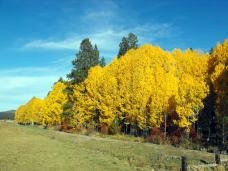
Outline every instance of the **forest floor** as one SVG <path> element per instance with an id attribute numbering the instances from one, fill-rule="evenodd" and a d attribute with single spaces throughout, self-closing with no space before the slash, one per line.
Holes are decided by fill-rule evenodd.
<path id="1" fill-rule="evenodd" d="M 90 136 L 66 133 L 58 131 L 45 129 L 35 126 L 26 126 L 18 125 L 13 122 L 8 122 L 0 121 L 0 171 L 62 171 L 85 170 L 98 171 L 107 170 L 111 171 L 121 170 L 125 171 L 136 170 L 180 170 L 181 156 L 186 156 L 188 160 L 189 165 L 199 165 L 214 162 L 214 154 L 205 152 L 190 150 L 182 148 L 178 148 L 168 145 L 157 145 L 155 144 L 118 140 L 107 137 L 103 138 L 95 136 Z M 221 155 L 222 159 L 228 160 L 228 155 Z"/>

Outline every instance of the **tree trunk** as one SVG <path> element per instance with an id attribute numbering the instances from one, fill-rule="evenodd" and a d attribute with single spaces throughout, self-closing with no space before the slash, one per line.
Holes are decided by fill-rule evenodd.
<path id="1" fill-rule="evenodd" d="M 225 119 L 224 118 L 226 117 L 223 117 L 222 126 L 223 127 L 222 130 L 222 140 L 223 146 L 225 143 L 225 129 L 224 125 L 225 123 Z"/>
<path id="2" fill-rule="evenodd" d="M 166 133 L 167 129 L 166 131 L 167 127 L 167 115 L 168 114 L 164 113 L 164 125 L 165 123 L 164 128 L 164 137 L 166 137 Z"/>

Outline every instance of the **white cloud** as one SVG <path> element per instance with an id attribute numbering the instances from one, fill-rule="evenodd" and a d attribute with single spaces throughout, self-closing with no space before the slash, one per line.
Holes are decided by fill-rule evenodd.
<path id="1" fill-rule="evenodd" d="M 50 91 L 53 84 L 58 78 L 59 77 L 54 75 L 52 76 L 9 76 L 1 77 L 0 82 L 1 87 L 0 92 L 0 111 L 7 110 L 16 109 L 19 105 L 23 104 L 28 101 L 28 100 L 34 96 L 41 97 L 39 98 L 44 98 L 48 92 L 49 91 Z"/>
<path id="2" fill-rule="evenodd" d="M 52 76 L 9 76 L 1 77 L 1 78 L 0 82 L 1 86 L 0 94 L 4 93 L 5 91 L 9 91 L 13 89 L 22 89 L 30 87 L 28 89 L 36 87 L 36 88 L 41 86 L 46 83 L 57 79 L 58 77 L 54 75 Z"/>
<path id="3" fill-rule="evenodd" d="M 120 41 L 122 37 L 127 35 L 130 32 L 132 32 L 139 36 L 139 39 L 142 44 L 144 43 L 148 43 L 152 41 L 156 41 L 157 39 L 166 38 L 170 37 L 171 36 L 176 34 L 174 33 L 176 28 L 171 24 L 167 23 L 163 23 L 161 24 L 148 24 L 132 27 L 134 28 L 121 28 L 117 29 L 113 28 L 107 28 L 102 30 L 102 31 L 85 34 L 78 35 L 74 35 L 70 37 L 64 38 L 66 39 L 56 41 L 42 40 L 35 40 L 27 43 L 22 47 L 26 49 L 30 48 L 51 49 L 74 49 L 79 46 L 82 39 L 86 38 L 90 38 L 92 42 L 97 44 L 99 49 L 102 51 L 107 52 L 116 52 L 117 49 Z"/>
<path id="4" fill-rule="evenodd" d="M 64 40 L 56 41 L 40 40 L 36 40 L 29 42 L 24 45 L 24 48 L 35 48 L 52 49 L 74 49 L 76 44 L 79 44 L 80 43 L 78 38 L 76 36 L 75 38 L 71 39 L 73 38 L 68 38 Z"/>
<path id="5" fill-rule="evenodd" d="M 53 83 L 57 81 L 60 76 L 65 76 L 70 69 L 69 67 L 71 58 L 69 57 L 65 57 L 52 62 L 50 65 L 42 67 L 32 67 L 16 68 L 4 70 L 0 70 L 0 87 L 1 85 L 0 94 L 0 111 L 15 109 L 20 105 L 25 103 L 34 96 L 41 98 L 44 98 L 51 89 Z"/>
<path id="6" fill-rule="evenodd" d="M 0 70 L 0 74 L 1 78 L 7 75 L 8 76 L 14 76 L 18 74 L 18 73 L 24 75 L 37 75 L 44 73 L 50 74 L 48 73 L 52 72 L 51 73 L 55 71 L 57 69 L 55 68 L 51 68 L 47 66 L 43 67 L 21 67 L 10 69 L 4 69 L 6 70 L 2 69 Z"/>
<path id="7" fill-rule="evenodd" d="M 53 39 L 53 37 L 49 37 L 46 39 L 39 39 L 28 42 L 23 45 L 23 49 L 40 49 L 63 50 L 74 50 L 79 48 L 81 40 L 85 38 L 90 38 L 91 42 L 97 44 L 102 56 L 107 57 L 107 54 L 117 54 L 118 48 L 121 38 L 131 32 L 135 33 L 139 37 L 140 44 L 149 43 L 154 42 L 155 44 L 158 39 L 165 38 L 178 34 L 173 24 L 169 23 L 147 23 L 141 24 L 134 18 L 130 21 L 126 21 L 125 13 L 118 2 L 113 0 L 106 0 L 102 2 L 102 6 L 100 1 L 92 1 L 91 6 L 85 9 L 77 22 L 81 27 L 82 25 L 84 30 L 77 31 L 61 39 Z M 159 7 L 162 3 L 155 2 Z M 131 11 L 129 15 L 137 12 Z M 114 56 L 108 56 L 108 58 L 112 58 Z M 74 21 L 71 22 L 74 23 Z"/>
<path id="8" fill-rule="evenodd" d="M 113 17 L 116 15 L 111 11 L 109 10 L 110 11 L 106 11 L 94 12 L 96 11 L 87 12 L 83 18 L 86 20 L 95 20 L 103 18 L 107 18 L 105 19 Z"/>

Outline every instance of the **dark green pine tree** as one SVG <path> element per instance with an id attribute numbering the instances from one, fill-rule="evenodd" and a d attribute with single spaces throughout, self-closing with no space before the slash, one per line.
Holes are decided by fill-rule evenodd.
<path id="1" fill-rule="evenodd" d="M 135 49 L 138 48 L 138 40 L 136 35 L 132 33 L 129 33 L 128 36 L 129 49 L 133 49 L 131 48 Z"/>
<path id="2" fill-rule="evenodd" d="M 105 59 L 106 58 L 102 57 L 99 62 L 99 64 L 102 68 L 103 67 L 106 65 Z"/>
<path id="3" fill-rule="evenodd" d="M 131 49 L 135 49 L 138 48 L 138 40 L 136 35 L 132 33 L 129 33 L 127 38 L 125 37 L 123 37 L 121 43 L 120 42 L 119 47 L 118 58 L 119 58 L 124 55 L 127 51 Z"/>
<path id="4" fill-rule="evenodd" d="M 73 68 L 70 74 L 67 75 L 67 76 L 73 84 L 79 83 L 84 81 L 86 78 L 88 74 L 89 69 L 94 66 L 99 65 L 99 53 L 98 49 L 96 45 L 93 47 L 89 39 L 87 38 L 83 40 L 82 41 L 80 45 L 80 49 L 76 56 L 75 60 L 72 61 L 73 67 Z"/>
<path id="5" fill-rule="evenodd" d="M 123 37 L 121 43 L 120 42 L 119 46 L 118 59 L 121 55 L 122 56 L 127 52 L 129 48 L 128 43 L 128 41 L 126 37 Z"/>

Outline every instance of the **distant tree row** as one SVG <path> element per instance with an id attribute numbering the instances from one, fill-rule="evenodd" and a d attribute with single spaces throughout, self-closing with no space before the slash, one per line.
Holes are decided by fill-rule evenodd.
<path id="1" fill-rule="evenodd" d="M 65 129 L 70 128 L 76 129 L 91 128 L 108 133 L 114 133 L 123 132 L 128 133 L 133 129 L 137 131 L 139 136 L 143 130 L 150 130 L 154 128 L 162 130 L 165 136 L 180 135 L 176 132 L 183 133 L 190 133 L 194 130 L 208 137 L 211 142 L 213 133 L 220 138 L 215 144 L 220 144 L 225 145 L 227 141 L 228 108 L 228 40 L 225 40 L 223 44 L 217 44 L 213 49 L 210 54 L 200 52 L 190 49 L 183 51 L 175 48 L 172 52 L 166 51 L 157 46 L 145 45 L 139 47 L 137 37 L 131 33 L 121 41 L 118 56 L 109 65 L 105 66 L 104 58 L 100 58 L 97 46 L 92 45 L 89 39 L 85 39 L 81 42 L 80 49 L 73 62 L 73 68 L 66 81 L 60 79 L 54 86 L 52 90 L 44 100 L 33 98 L 26 104 L 19 107 L 16 113 L 16 121 L 23 124 L 41 124 L 46 127 L 56 125 L 62 125 Z"/>
<path id="2" fill-rule="evenodd" d="M 18 123 L 27 124 L 40 124 L 45 126 L 46 127 L 54 125 L 60 125 L 62 121 L 63 105 L 67 102 L 68 98 L 66 93 L 64 93 L 66 86 L 63 82 L 57 82 L 53 87 L 52 91 L 50 91 L 45 99 L 41 99 L 34 97 L 24 105 L 20 106 L 17 110 L 15 114 L 15 118 Z"/>

